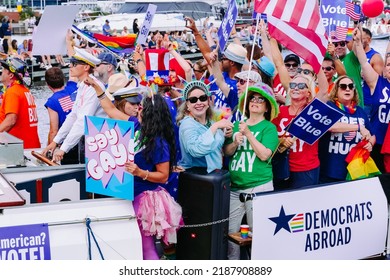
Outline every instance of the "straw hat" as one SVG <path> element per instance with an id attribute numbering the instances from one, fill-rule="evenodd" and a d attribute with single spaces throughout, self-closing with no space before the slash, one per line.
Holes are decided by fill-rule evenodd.
<path id="1" fill-rule="evenodd" d="M 246 104 L 249 104 L 249 100 L 253 97 L 253 93 L 257 93 L 261 95 L 263 97 L 269 102 L 271 106 L 270 119 L 269 121 L 272 121 L 279 113 L 279 107 L 274 96 L 273 91 L 269 86 L 261 82 L 249 87 L 248 89 L 248 93 L 246 94 L 242 94 L 239 100 L 239 109 L 242 114 L 245 101 L 245 96 L 246 98 Z"/>
<path id="2" fill-rule="evenodd" d="M 252 82 L 257 83 L 262 82 L 262 80 L 260 74 L 254 71 L 248 70 L 246 71 L 242 71 L 235 74 L 235 78 L 236 76 L 237 78 L 247 80 L 249 75 L 249 78 Z"/>
<path id="3" fill-rule="evenodd" d="M 238 63 L 244 65 L 244 64 L 248 64 L 247 57 L 247 50 L 242 46 L 238 44 L 234 43 L 230 43 L 226 49 L 223 53 L 224 56 L 230 60 Z"/>
<path id="4" fill-rule="evenodd" d="M 138 80 L 134 78 L 132 79 L 128 79 L 124 74 L 120 73 L 116 73 L 109 77 L 108 82 L 108 86 L 105 92 L 107 96 L 108 96 L 110 100 L 114 100 L 113 94 L 120 89 L 127 87 L 135 87 L 139 86 Z"/>

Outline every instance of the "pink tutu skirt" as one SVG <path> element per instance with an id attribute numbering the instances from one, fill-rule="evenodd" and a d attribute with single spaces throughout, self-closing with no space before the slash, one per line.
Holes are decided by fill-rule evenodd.
<path id="1" fill-rule="evenodd" d="M 165 244 L 177 243 L 177 230 L 184 224 L 182 217 L 182 208 L 171 196 L 164 188 L 160 187 L 153 191 L 146 191 L 141 194 L 139 208 L 136 214 L 139 221 L 140 221 L 142 229 L 146 237 L 156 235 L 156 238 L 162 239 Z"/>

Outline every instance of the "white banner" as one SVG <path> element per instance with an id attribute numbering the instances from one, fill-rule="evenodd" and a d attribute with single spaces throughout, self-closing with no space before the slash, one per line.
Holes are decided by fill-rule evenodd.
<path id="1" fill-rule="evenodd" d="M 46 6 L 43 14 L 36 31 L 33 35 L 33 44 L 32 55 L 57 55 L 61 54 L 64 55 L 67 53 L 66 44 L 66 36 L 68 29 L 71 29 L 75 18 L 79 10 L 79 6 Z"/>
<path id="2" fill-rule="evenodd" d="M 157 6 L 149 3 L 147 11 L 145 15 L 145 20 L 144 18 L 143 24 L 140 30 L 139 34 L 137 38 L 137 44 L 145 44 L 148 36 L 150 27 L 151 27 L 155 12 L 156 12 L 157 8 Z"/>
<path id="3" fill-rule="evenodd" d="M 287 192 L 273 193 L 256 197 L 253 202 L 253 215 L 254 219 L 252 249 L 252 259 L 257 260 L 295 259 L 299 260 L 316 259 L 362 259 L 385 251 L 388 215 L 387 201 L 378 177 L 368 179 L 349 182 Z"/>

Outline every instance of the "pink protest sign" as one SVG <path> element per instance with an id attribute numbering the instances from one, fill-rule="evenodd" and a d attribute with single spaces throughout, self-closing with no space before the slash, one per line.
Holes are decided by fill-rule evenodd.
<path id="1" fill-rule="evenodd" d="M 132 175 L 125 171 L 124 164 L 128 161 L 134 160 L 134 126 L 133 122 L 123 121 L 89 116 L 85 116 L 85 146 L 86 168 L 86 191 L 125 199 L 133 200 L 134 196 L 134 179 Z"/>

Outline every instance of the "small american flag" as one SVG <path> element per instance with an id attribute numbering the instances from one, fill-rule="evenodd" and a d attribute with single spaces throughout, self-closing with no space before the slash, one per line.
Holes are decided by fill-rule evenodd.
<path id="1" fill-rule="evenodd" d="M 346 36 L 348 31 L 348 28 L 346 27 L 336 26 L 336 38 L 339 40 L 344 41 L 346 40 Z"/>
<path id="2" fill-rule="evenodd" d="M 347 15 L 353 20 L 360 20 L 361 10 L 360 6 L 353 3 L 349 1 L 347 1 L 345 2 L 346 8 L 346 15 Z"/>
<path id="3" fill-rule="evenodd" d="M 73 106 L 73 102 L 74 103 L 69 95 L 64 97 L 63 97 L 59 99 L 58 100 L 63 111 L 66 112 L 71 110 Z"/>
<path id="4" fill-rule="evenodd" d="M 357 132 L 355 131 L 349 131 L 351 132 L 347 132 L 343 133 L 344 138 L 349 142 L 355 138 L 357 134 Z"/>

